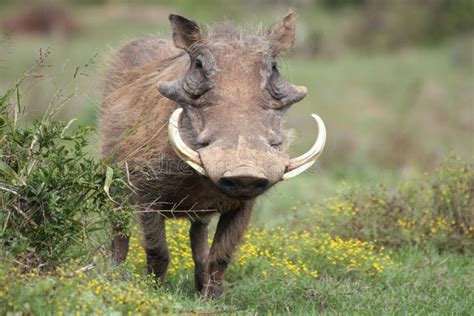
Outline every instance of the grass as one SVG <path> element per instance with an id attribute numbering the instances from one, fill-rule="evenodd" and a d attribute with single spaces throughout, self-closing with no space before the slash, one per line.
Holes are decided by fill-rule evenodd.
<path id="1" fill-rule="evenodd" d="M 333 265 L 327 255 L 337 254 L 331 249 L 322 256 L 308 252 L 304 244 L 324 239 L 315 234 L 310 236 L 291 234 L 288 244 L 296 250 L 303 250 L 304 262 L 307 266 L 315 264 L 318 270 L 317 275 L 312 276 L 302 272 L 287 271 L 288 263 L 283 267 L 268 267 L 271 263 L 284 263 L 265 255 L 248 257 L 253 253 L 250 245 L 265 241 L 264 249 L 269 249 L 276 244 L 269 231 L 251 230 L 247 236 L 252 236 L 252 242 L 245 242 L 239 253 L 239 258 L 231 265 L 227 280 L 227 291 L 223 297 L 214 301 L 204 301 L 193 293 L 192 268 L 187 263 L 190 259 L 186 256 L 188 252 L 186 242 L 180 246 L 170 244 L 174 257 L 165 287 L 157 288 L 154 282 L 146 277 L 142 250 L 135 239 L 132 243 L 132 256 L 124 267 L 114 268 L 103 261 L 88 272 L 69 272 L 78 268 L 73 265 L 61 271 L 47 275 L 32 273 L 19 276 L 15 268 L 2 264 L 0 308 L 5 312 L 10 311 L 39 314 L 61 314 L 84 313 L 109 314 L 118 312 L 123 314 L 141 312 L 146 314 L 208 312 L 281 313 L 304 314 L 333 313 L 412 313 L 469 314 L 474 307 L 473 268 L 472 257 L 449 253 L 439 253 L 432 249 L 416 250 L 412 248 L 401 248 L 384 255 L 377 251 L 372 253 L 369 246 L 356 246 L 352 243 L 334 240 L 336 248 L 341 246 L 345 253 L 352 249 L 376 258 L 382 268 L 365 271 L 348 268 L 344 261 L 338 261 Z M 176 223 L 172 225 L 177 240 L 185 241 L 187 237 L 181 236 L 185 224 Z M 275 251 L 285 257 L 292 251 L 285 249 Z M 295 263 L 301 267 L 303 263 Z"/>

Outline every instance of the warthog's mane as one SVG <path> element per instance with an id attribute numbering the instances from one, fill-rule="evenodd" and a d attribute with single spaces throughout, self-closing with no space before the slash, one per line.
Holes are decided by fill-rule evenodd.
<path id="1" fill-rule="evenodd" d="M 268 52 L 270 47 L 270 43 L 266 36 L 266 35 L 261 26 L 253 27 L 242 27 L 231 21 L 222 22 L 213 24 L 206 27 L 207 31 L 203 41 L 196 42 L 190 49 L 192 51 L 203 45 L 219 50 L 220 49 L 225 50 L 239 48 L 246 49 L 246 52 L 260 54 Z"/>

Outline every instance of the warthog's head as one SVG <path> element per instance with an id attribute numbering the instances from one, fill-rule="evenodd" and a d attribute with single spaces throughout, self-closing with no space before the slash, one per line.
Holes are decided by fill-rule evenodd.
<path id="1" fill-rule="evenodd" d="M 183 78 L 167 82 L 161 82 L 159 88 L 163 95 L 177 102 L 181 106 L 170 117 L 169 132 L 170 141 L 178 155 L 199 173 L 207 177 L 227 196 L 240 199 L 252 198 L 262 193 L 277 182 L 300 174 L 314 163 L 323 149 L 325 141 L 325 130 L 323 122 L 317 115 L 313 115 L 319 126 L 319 134 L 316 143 L 307 153 L 291 160 L 285 152 L 286 137 L 282 126 L 283 116 L 291 105 L 303 99 L 308 91 L 305 87 L 293 85 L 283 79 L 278 72 L 277 58 L 280 54 L 293 46 L 295 34 L 295 14 L 290 12 L 266 31 L 256 35 L 247 33 L 230 24 L 216 25 L 206 36 L 196 23 L 178 15 L 171 15 L 170 19 L 173 30 L 173 39 L 176 46 L 186 51 L 190 58 L 189 69 Z"/>

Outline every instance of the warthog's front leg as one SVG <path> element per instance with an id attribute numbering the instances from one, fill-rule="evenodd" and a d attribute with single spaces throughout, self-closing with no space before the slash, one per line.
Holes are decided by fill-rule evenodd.
<path id="1" fill-rule="evenodd" d="M 120 264 L 124 262 L 126 260 L 129 248 L 130 235 L 126 234 L 122 230 L 118 228 L 114 228 L 113 230 L 112 249 L 112 258 L 114 263 L 116 264 Z"/>
<path id="2" fill-rule="evenodd" d="M 154 213 L 141 213 L 140 219 L 144 235 L 145 250 L 147 258 L 147 265 L 148 273 L 152 274 L 163 283 L 164 277 L 170 261 L 170 256 L 166 241 L 165 224 L 165 220 L 160 214 Z"/>
<path id="3" fill-rule="evenodd" d="M 211 248 L 206 263 L 206 267 L 204 275 L 204 283 L 200 293 L 206 297 L 216 297 L 221 295 L 224 289 L 223 282 L 224 274 L 235 250 L 243 235 L 248 225 L 253 206 L 253 202 L 248 202 L 241 208 L 221 215 L 218 224 Z"/>
<path id="4" fill-rule="evenodd" d="M 207 257 L 209 252 L 208 239 L 208 226 L 209 222 L 206 220 L 199 220 L 197 221 L 192 221 L 190 231 L 190 239 L 193 259 L 195 266 L 195 283 L 196 291 L 201 291 L 204 283 L 204 275 Z"/>

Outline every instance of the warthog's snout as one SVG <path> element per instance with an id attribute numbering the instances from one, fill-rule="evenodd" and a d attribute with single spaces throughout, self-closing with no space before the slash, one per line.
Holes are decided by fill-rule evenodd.
<path id="1" fill-rule="evenodd" d="M 246 167 L 242 167 L 232 171 L 226 171 L 221 178 L 217 181 L 217 185 L 221 191 L 227 195 L 232 197 L 246 199 L 254 197 L 264 192 L 270 185 L 270 181 L 262 174 L 258 173 L 251 169 Z"/>

